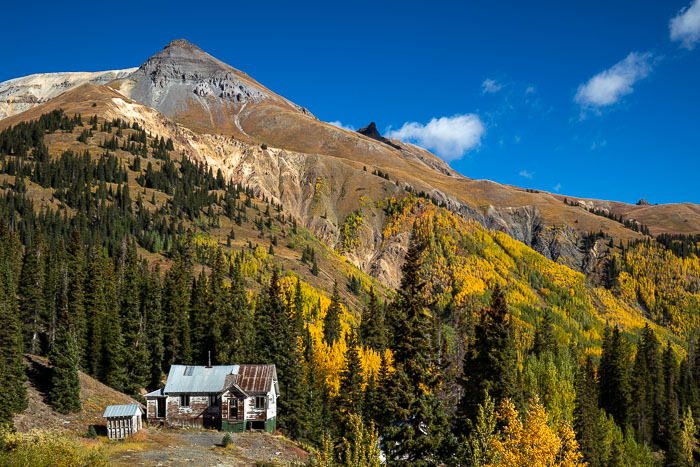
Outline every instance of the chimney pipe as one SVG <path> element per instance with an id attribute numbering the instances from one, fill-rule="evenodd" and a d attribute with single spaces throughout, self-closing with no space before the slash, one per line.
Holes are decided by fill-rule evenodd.
<path id="1" fill-rule="evenodd" d="M 212 367 L 211 362 L 211 351 L 208 351 L 208 368 L 211 368 Z"/>

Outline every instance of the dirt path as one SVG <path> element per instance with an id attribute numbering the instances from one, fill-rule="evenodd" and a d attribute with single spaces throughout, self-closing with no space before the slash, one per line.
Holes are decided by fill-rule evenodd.
<path id="1" fill-rule="evenodd" d="M 224 449 L 221 444 L 224 433 L 207 430 L 163 430 L 150 428 L 143 431 L 146 436 L 139 436 L 142 440 L 120 443 L 115 443 L 109 465 L 122 466 L 185 466 L 189 467 L 206 466 L 245 466 L 266 464 L 277 465 L 294 465 L 306 462 L 308 455 L 285 438 L 264 433 L 231 433 L 234 445 Z"/>

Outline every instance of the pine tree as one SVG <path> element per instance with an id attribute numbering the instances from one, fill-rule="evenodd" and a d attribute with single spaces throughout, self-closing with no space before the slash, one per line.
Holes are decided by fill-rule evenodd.
<path id="1" fill-rule="evenodd" d="M 664 466 L 673 467 L 681 467 L 686 465 L 683 451 L 682 440 L 682 433 L 680 424 L 676 390 L 677 374 L 677 367 L 674 355 L 669 343 L 666 348 L 663 355 L 663 370 L 665 395 L 666 397 L 663 414 L 664 429 L 662 438 L 665 451 L 664 462 Z"/>
<path id="2" fill-rule="evenodd" d="M 106 308 L 102 323 L 102 331 L 101 368 L 100 381 L 118 390 L 123 390 L 126 377 L 126 369 L 124 364 L 125 352 L 120 320 L 116 284 L 113 265 L 110 261 L 106 259 L 104 276 Z"/>
<path id="3" fill-rule="evenodd" d="M 70 320 L 75 331 L 80 351 L 81 361 L 81 368 L 87 369 L 86 350 L 88 346 L 87 333 L 87 322 L 85 308 L 85 293 L 84 289 L 86 280 L 85 269 L 85 262 L 81 237 L 79 230 L 73 230 L 71 233 L 67 251 L 68 295 L 68 301 Z"/>
<path id="4" fill-rule="evenodd" d="M 648 443 L 652 441 L 659 442 L 663 423 L 660 417 L 663 412 L 664 388 L 660 349 L 660 345 L 654 333 L 647 323 L 643 330 L 640 343 L 638 347 L 632 372 L 632 422 L 639 436 Z"/>
<path id="5" fill-rule="evenodd" d="M 33 354 L 39 354 L 41 347 L 41 341 L 46 331 L 47 324 L 46 307 L 43 293 L 44 287 L 44 270 L 43 265 L 44 261 L 43 254 L 45 249 L 41 235 L 37 234 L 32 242 L 26 249 L 22 265 L 18 288 L 21 314 L 25 329 L 25 343 L 28 351 Z"/>
<path id="6" fill-rule="evenodd" d="M 16 284 L 14 279 L 20 260 L 19 242 L 17 236 L 8 231 L 4 221 L 0 221 L 0 324 L 0 378 L 0 398 L 3 402 L 0 406 L 0 426 L 12 424 L 13 414 L 24 410 L 27 406 L 26 390 L 24 386 L 25 377 L 25 369 L 22 358 L 23 352 L 23 338 L 22 327 L 19 316 L 19 309 L 16 298 Z"/>
<path id="7" fill-rule="evenodd" d="M 534 339 L 533 352 L 538 356 L 546 352 L 556 355 L 557 349 L 557 343 L 553 325 L 552 314 L 550 310 L 544 310 L 542 320 L 536 328 Z"/>
<path id="8" fill-rule="evenodd" d="M 163 370 L 164 347 L 163 340 L 163 322 L 161 306 L 161 293 L 160 270 L 157 265 L 155 270 L 150 274 L 147 281 L 142 284 L 143 289 L 142 298 L 144 321 L 147 332 L 146 336 L 148 347 L 150 372 L 148 388 L 153 389 L 160 387 L 162 382 Z"/>
<path id="9" fill-rule="evenodd" d="M 76 333 L 71 325 L 67 310 L 64 310 L 60 318 L 56 338 L 52 344 L 49 356 L 49 361 L 51 368 L 51 386 L 49 397 L 52 407 L 60 413 L 66 414 L 80 411 L 82 407 L 80 397 L 80 381 L 78 371 L 80 364 L 80 355 Z"/>
<path id="10" fill-rule="evenodd" d="M 107 306 L 107 300 L 105 294 L 105 270 L 108 266 L 108 262 L 101 248 L 94 248 L 90 254 L 90 262 L 88 270 L 88 280 L 86 288 L 86 299 L 85 306 L 87 321 L 87 346 L 85 351 L 87 368 L 92 376 L 98 377 L 102 372 L 102 353 L 104 338 L 103 332 Z"/>
<path id="11" fill-rule="evenodd" d="M 608 414 L 612 415 L 616 423 L 622 427 L 626 427 L 630 420 L 631 406 L 631 390 L 629 376 L 629 353 L 628 344 L 617 326 L 611 330 L 606 329 L 603 345 L 601 360 L 599 368 L 599 404 Z"/>
<path id="12" fill-rule="evenodd" d="M 337 408 L 344 422 L 348 421 L 346 417 L 350 414 L 361 414 L 363 395 L 362 386 L 363 382 L 362 369 L 362 364 L 360 358 L 356 333 L 354 329 L 348 334 L 347 345 L 347 350 L 345 356 L 345 366 L 340 374 L 340 384 L 337 402 Z"/>
<path id="13" fill-rule="evenodd" d="M 210 300 L 208 280 L 204 270 L 202 270 L 198 279 L 194 277 L 191 289 L 189 310 L 190 326 L 190 342 L 192 350 L 193 363 L 203 364 L 208 361 L 208 352 L 212 351 L 211 330 L 213 324 L 210 305 Z"/>
<path id="14" fill-rule="evenodd" d="M 122 243 L 122 270 L 120 284 L 120 324 L 122 331 L 124 350 L 124 363 L 125 371 L 124 388 L 126 393 L 135 395 L 148 384 L 149 377 L 148 352 L 146 341 L 144 322 L 140 298 L 137 291 L 141 289 L 141 283 L 143 279 L 140 272 L 136 252 L 136 246 L 132 243 L 126 245 Z"/>
<path id="15" fill-rule="evenodd" d="M 240 267 L 240 263 L 236 262 L 230 274 L 231 279 L 229 317 L 224 320 L 221 337 L 219 356 L 221 362 L 231 362 L 252 363 L 253 353 L 255 342 L 255 330 L 253 313 L 247 296 L 245 279 Z"/>
<path id="16" fill-rule="evenodd" d="M 323 321 L 323 325 L 324 339 L 327 344 L 331 345 L 335 342 L 341 339 L 342 330 L 341 325 L 341 312 L 340 297 L 338 292 L 337 281 L 334 285 L 331 301 Z"/>
<path id="17" fill-rule="evenodd" d="M 370 348 L 378 352 L 383 352 L 386 347 L 386 333 L 383 307 L 378 302 L 374 288 L 370 288 L 369 301 L 362 314 L 362 318 L 360 326 L 360 335 L 361 341 L 365 347 Z"/>
<path id="18" fill-rule="evenodd" d="M 166 368 L 175 363 L 188 364 L 192 361 L 190 334 L 190 315 L 189 311 L 190 303 L 190 295 L 189 290 L 193 280 L 192 268 L 188 255 L 178 251 L 174 253 L 174 258 L 172 267 L 165 275 L 163 290 L 163 310 L 164 320 L 169 325 L 165 327 L 164 338 L 165 347 L 164 356 L 164 364 Z"/>
<path id="19" fill-rule="evenodd" d="M 402 269 L 403 277 L 395 300 L 391 305 L 397 318 L 396 327 L 393 331 L 394 341 L 393 353 L 395 370 L 386 384 L 387 400 L 391 412 L 387 412 L 382 428 L 387 464 L 392 465 L 408 462 L 414 465 L 428 465 L 440 463 L 449 455 L 452 446 L 447 417 L 437 396 L 441 383 L 440 369 L 434 357 L 430 331 L 433 321 L 427 311 L 424 291 L 425 283 L 421 278 L 420 256 L 416 243 L 412 238 Z"/>
<path id="20" fill-rule="evenodd" d="M 476 326 L 474 343 L 465 355 L 463 366 L 463 375 L 460 382 L 463 388 L 463 395 L 458 406 L 458 432 L 469 434 L 469 424 L 475 420 L 485 391 L 497 402 L 507 398 L 518 401 L 518 385 L 517 360 L 514 335 L 505 296 L 498 283 L 493 292 L 492 305 L 487 309 L 483 310 Z"/>
<path id="21" fill-rule="evenodd" d="M 576 434 L 576 438 L 580 446 L 584 459 L 590 467 L 598 467 L 603 465 L 603 455 L 601 451 L 603 443 L 599 423 L 599 417 L 598 398 L 594 367 L 591 358 L 587 356 L 585 364 L 579 368 L 576 378 L 576 394 L 574 410 L 574 427 Z"/>

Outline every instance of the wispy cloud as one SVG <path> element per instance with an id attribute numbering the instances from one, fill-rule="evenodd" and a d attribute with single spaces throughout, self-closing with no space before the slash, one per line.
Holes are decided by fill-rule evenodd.
<path id="1" fill-rule="evenodd" d="M 503 85 L 499 83 L 492 79 L 485 79 L 482 84 L 482 93 L 495 93 L 499 91 L 503 88 Z"/>
<path id="2" fill-rule="evenodd" d="M 700 40 L 700 0 L 694 0 L 690 5 L 681 9 L 677 15 L 671 19 L 669 24 L 670 32 L 670 40 L 677 41 L 681 42 L 681 46 L 691 51 Z"/>
<path id="3" fill-rule="evenodd" d="M 653 54 L 632 52 L 627 57 L 610 68 L 597 74 L 585 83 L 580 85 L 574 99 L 583 109 L 599 109 L 616 103 L 624 96 L 633 92 L 633 85 L 640 80 L 648 76 L 652 69 Z"/>
<path id="4" fill-rule="evenodd" d="M 439 156 L 449 162 L 460 159 L 469 151 L 479 146 L 486 129 L 479 116 L 472 114 L 467 114 L 448 117 L 434 118 L 425 125 L 417 122 L 405 122 L 401 128 L 394 130 L 388 129 L 387 137 L 395 138 L 406 142 L 410 142 L 434 151 Z"/>
<path id="5" fill-rule="evenodd" d="M 353 126 L 344 124 L 340 121 L 332 121 L 330 122 L 326 122 L 328 123 L 339 128 L 346 129 L 344 130 L 354 131 L 356 130 Z"/>
<path id="6" fill-rule="evenodd" d="M 562 187 L 561 183 L 557 183 L 553 188 L 553 191 L 558 192 L 560 191 Z"/>
<path id="7" fill-rule="evenodd" d="M 532 179 L 533 175 L 534 177 L 534 172 L 530 172 L 524 169 L 519 172 L 519 174 L 520 176 L 528 179 Z"/>

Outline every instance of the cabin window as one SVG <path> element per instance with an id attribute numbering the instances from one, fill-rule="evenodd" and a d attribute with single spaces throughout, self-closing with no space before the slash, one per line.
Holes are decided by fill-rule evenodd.
<path id="1" fill-rule="evenodd" d="M 264 396 L 256 396 L 255 399 L 255 409 L 260 410 L 262 410 L 266 408 L 266 397 Z"/>
<path id="2" fill-rule="evenodd" d="M 192 376 L 194 371 L 194 367 L 192 366 L 186 366 L 184 372 L 184 376 Z"/>
<path id="3" fill-rule="evenodd" d="M 188 395 L 180 395 L 179 402 L 180 407 L 189 407 L 190 405 L 190 396 Z"/>
<path id="4" fill-rule="evenodd" d="M 219 399 L 217 394 L 211 394 L 209 397 L 209 405 L 213 407 L 218 407 L 219 405 Z"/>
<path id="5" fill-rule="evenodd" d="M 238 399 L 234 399 L 229 401 L 229 418 L 232 419 L 237 419 L 238 417 L 238 406 L 239 402 Z"/>

